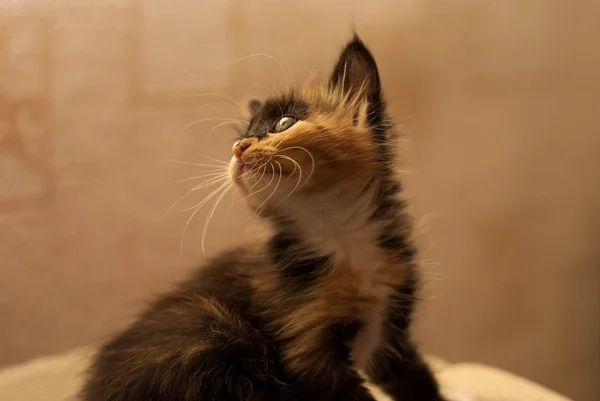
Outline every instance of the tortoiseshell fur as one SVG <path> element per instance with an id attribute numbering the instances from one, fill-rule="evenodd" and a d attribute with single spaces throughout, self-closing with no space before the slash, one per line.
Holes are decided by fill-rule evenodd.
<path id="1" fill-rule="evenodd" d="M 418 284 L 415 248 L 410 239 L 412 227 L 399 196 L 402 187 L 394 172 L 395 136 L 393 126 L 386 114 L 375 60 L 357 36 L 344 49 L 326 86 L 290 91 L 260 104 L 253 102 L 251 123 L 235 145 L 244 147 L 243 158 L 231 160 L 231 178 L 254 210 L 272 226 L 272 234 L 268 239 L 235 249 L 212 260 L 171 292 L 155 301 L 135 323 L 99 350 L 82 393 L 85 401 L 155 401 L 240 400 L 258 401 L 301 400 L 374 400 L 362 381 L 365 376 L 397 401 L 442 401 L 436 381 L 411 341 L 409 331 Z M 292 116 L 299 121 L 281 133 L 274 133 L 273 127 L 284 116 Z M 275 190 L 255 191 L 280 177 Z M 242 173 L 241 163 L 251 163 L 250 169 Z"/>

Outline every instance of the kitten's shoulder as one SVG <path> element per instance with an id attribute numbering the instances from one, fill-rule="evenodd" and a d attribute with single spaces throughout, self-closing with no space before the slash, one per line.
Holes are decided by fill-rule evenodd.
<path id="1" fill-rule="evenodd" d="M 226 305 L 235 309 L 242 310 L 251 297 L 252 289 L 252 280 L 262 271 L 269 268 L 270 262 L 264 251 L 262 244 L 249 244 L 230 249 L 215 256 L 192 271 L 190 275 L 174 287 L 171 291 L 158 297 L 151 305 L 150 310 L 162 309 L 178 303 L 185 299 L 196 298 L 213 298 Z"/>
<path id="2" fill-rule="evenodd" d="M 242 389 L 246 391 L 263 384 L 271 369 L 270 358 L 265 359 L 264 355 L 267 344 L 258 330 L 251 324 L 250 307 L 253 292 L 251 280 L 261 263 L 260 251 L 253 247 L 241 247 L 216 256 L 169 292 L 158 297 L 132 325 L 101 347 L 89 370 L 89 379 L 83 390 L 83 399 L 87 401 L 125 400 L 139 401 L 224 398 Z"/>
<path id="3" fill-rule="evenodd" d="M 194 284 L 199 285 L 203 283 L 202 287 L 218 286 L 222 284 L 227 285 L 244 279 L 256 274 L 258 270 L 266 268 L 271 263 L 267 255 L 264 251 L 264 245 L 260 243 L 239 246 L 222 252 L 196 268 L 182 284 L 181 286 L 186 287 Z"/>

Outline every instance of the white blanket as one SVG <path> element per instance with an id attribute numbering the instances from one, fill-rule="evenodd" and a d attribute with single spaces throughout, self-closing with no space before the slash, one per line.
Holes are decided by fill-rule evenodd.
<path id="1" fill-rule="evenodd" d="M 62 355 L 40 358 L 18 366 L 0 370 L 0 401 L 75 401 L 82 380 L 82 376 L 92 351 L 88 349 L 79 349 Z M 446 394 L 452 401 L 569 401 L 569 399 L 529 381 L 498 369 L 476 364 L 448 364 L 436 358 L 430 358 L 429 362 L 438 377 Z M 379 401 L 387 400 L 387 397 L 375 388 L 370 388 Z"/>

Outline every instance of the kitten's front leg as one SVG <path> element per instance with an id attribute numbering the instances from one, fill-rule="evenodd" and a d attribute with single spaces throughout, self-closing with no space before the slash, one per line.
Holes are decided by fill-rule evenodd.
<path id="1" fill-rule="evenodd" d="M 400 401 L 444 401 L 435 378 L 429 367 L 421 357 L 416 348 L 408 339 L 401 335 L 394 338 L 387 338 L 388 342 L 377 351 L 372 362 L 372 367 L 368 372 L 370 379 L 380 387 L 395 400 Z"/>
<path id="2" fill-rule="evenodd" d="M 327 401 L 376 401 L 364 384 L 364 380 L 353 367 L 350 358 L 350 350 L 347 344 L 354 338 L 360 328 L 360 324 L 352 322 L 333 322 L 328 330 L 315 332 L 307 331 L 290 343 L 291 347 L 284 347 L 284 355 L 290 355 L 292 350 L 295 357 L 291 359 L 289 357 L 284 360 L 285 369 L 288 373 L 298 398 L 304 400 Z M 310 349 L 303 347 L 307 344 L 314 344 L 316 343 L 321 345 Z M 311 337 L 315 335 L 319 337 L 320 341 L 312 341 Z M 321 337 L 325 332 L 325 338 Z"/>
<path id="3" fill-rule="evenodd" d="M 332 401 L 376 401 L 375 399 L 365 386 L 364 381 L 354 370 L 348 367 L 346 380 L 334 389 L 334 393 L 330 399 Z"/>
<path id="4" fill-rule="evenodd" d="M 340 375 L 339 370 L 336 378 L 331 377 L 327 378 L 323 377 L 319 378 L 318 381 L 313 381 L 302 386 L 308 386 L 308 391 L 302 392 L 301 399 L 320 401 L 377 401 L 365 386 L 364 381 L 354 370 L 349 367 Z"/>

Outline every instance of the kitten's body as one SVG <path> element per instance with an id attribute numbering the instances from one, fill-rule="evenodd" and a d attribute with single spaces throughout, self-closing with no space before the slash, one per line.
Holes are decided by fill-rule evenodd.
<path id="1" fill-rule="evenodd" d="M 441 401 L 435 380 L 411 343 L 408 332 L 416 288 L 415 251 L 410 241 L 411 225 L 397 196 L 401 188 L 393 173 L 394 134 L 384 112 L 375 61 L 357 37 L 345 48 L 328 87 L 288 93 L 257 108 L 248 130 L 234 147 L 231 175 L 239 190 L 249 198 L 250 205 L 271 223 L 273 234 L 268 240 L 231 251 L 213 260 L 171 293 L 157 300 L 135 324 L 101 349 L 83 392 L 87 401 L 302 400 L 373 400 L 357 371 L 361 371 L 398 401 Z M 275 190 L 255 191 L 251 187 L 262 182 L 265 188 L 279 176 Z"/>

